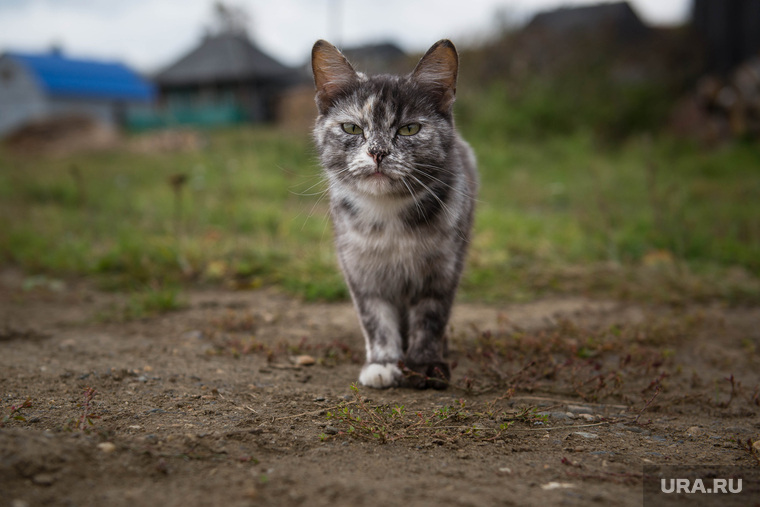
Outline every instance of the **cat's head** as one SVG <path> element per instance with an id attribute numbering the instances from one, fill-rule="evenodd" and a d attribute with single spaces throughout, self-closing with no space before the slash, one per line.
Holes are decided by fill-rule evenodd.
<path id="1" fill-rule="evenodd" d="M 338 49 L 321 39 L 313 46 L 312 63 L 316 88 L 316 101 L 319 113 L 314 134 L 324 168 L 333 183 L 338 182 L 355 191 L 371 195 L 413 195 L 436 181 L 449 180 L 444 166 L 447 152 L 454 139 L 452 108 L 455 96 L 458 61 L 456 49 L 450 41 L 442 40 L 433 45 L 422 58 L 412 73 L 405 76 L 367 76 L 355 70 Z"/>

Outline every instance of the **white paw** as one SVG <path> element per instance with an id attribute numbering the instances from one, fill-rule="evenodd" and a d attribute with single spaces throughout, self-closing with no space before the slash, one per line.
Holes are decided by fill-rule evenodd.
<path id="1" fill-rule="evenodd" d="M 365 386 L 375 388 L 385 388 L 397 385 L 399 379 L 403 374 L 396 364 L 392 363 L 371 363 L 364 365 L 359 377 L 359 382 Z"/>

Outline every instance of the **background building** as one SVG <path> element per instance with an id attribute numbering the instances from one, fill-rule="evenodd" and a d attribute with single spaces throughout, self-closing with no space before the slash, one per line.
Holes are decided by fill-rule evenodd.
<path id="1" fill-rule="evenodd" d="M 65 116 L 86 116 L 108 126 L 122 126 L 127 116 L 134 110 L 149 106 L 155 96 L 154 87 L 135 72 L 121 63 L 89 60 L 68 57 L 58 50 L 47 53 L 35 53 L 7 52 L 0 56 L 0 136 L 31 122 Z"/>

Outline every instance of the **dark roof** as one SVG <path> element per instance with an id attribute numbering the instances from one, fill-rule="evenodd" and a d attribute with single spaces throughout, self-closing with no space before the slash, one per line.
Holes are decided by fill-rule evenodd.
<path id="1" fill-rule="evenodd" d="M 357 70 L 373 74 L 389 72 L 398 72 L 398 64 L 406 59 L 406 53 L 396 45 L 390 42 L 383 42 L 385 43 L 370 44 L 343 49 L 342 52 Z"/>
<path id="2" fill-rule="evenodd" d="M 545 30 L 560 34 L 578 33 L 588 29 L 597 29 L 601 27 L 614 27 L 622 29 L 642 29 L 646 30 L 646 26 L 627 2 L 617 2 L 615 3 L 606 3 L 574 7 L 563 7 L 556 10 L 536 14 L 526 28 L 531 29 L 538 29 Z"/>
<path id="3" fill-rule="evenodd" d="M 151 101 L 155 94 L 154 87 L 136 73 L 121 63 L 68 58 L 59 52 L 43 54 L 9 52 L 4 55 L 18 62 L 30 72 L 49 95 L 56 97 L 92 98 L 131 101 Z"/>
<path id="4" fill-rule="evenodd" d="M 349 60 L 354 59 L 358 60 L 371 58 L 376 59 L 382 59 L 391 60 L 405 57 L 407 55 L 398 46 L 389 42 L 384 43 L 372 44 L 343 49 L 343 53 Z"/>
<path id="5" fill-rule="evenodd" d="M 189 85 L 223 81 L 256 80 L 287 80 L 294 71 L 259 50 L 244 34 L 221 34 L 206 37 L 199 46 L 156 75 L 154 79 L 160 85 Z"/>

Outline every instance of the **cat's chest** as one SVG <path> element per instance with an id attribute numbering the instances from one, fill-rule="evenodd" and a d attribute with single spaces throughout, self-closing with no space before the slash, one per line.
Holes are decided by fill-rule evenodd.
<path id="1" fill-rule="evenodd" d="M 338 229 L 338 242 L 340 246 L 358 257 L 375 262 L 381 261 L 394 262 L 406 262 L 426 256 L 440 247 L 441 236 L 435 228 L 412 226 L 408 219 L 409 207 L 414 205 L 413 201 L 400 200 L 383 202 L 373 201 L 360 202 L 352 201 L 350 205 L 339 207 L 334 218 L 341 225 Z"/>

